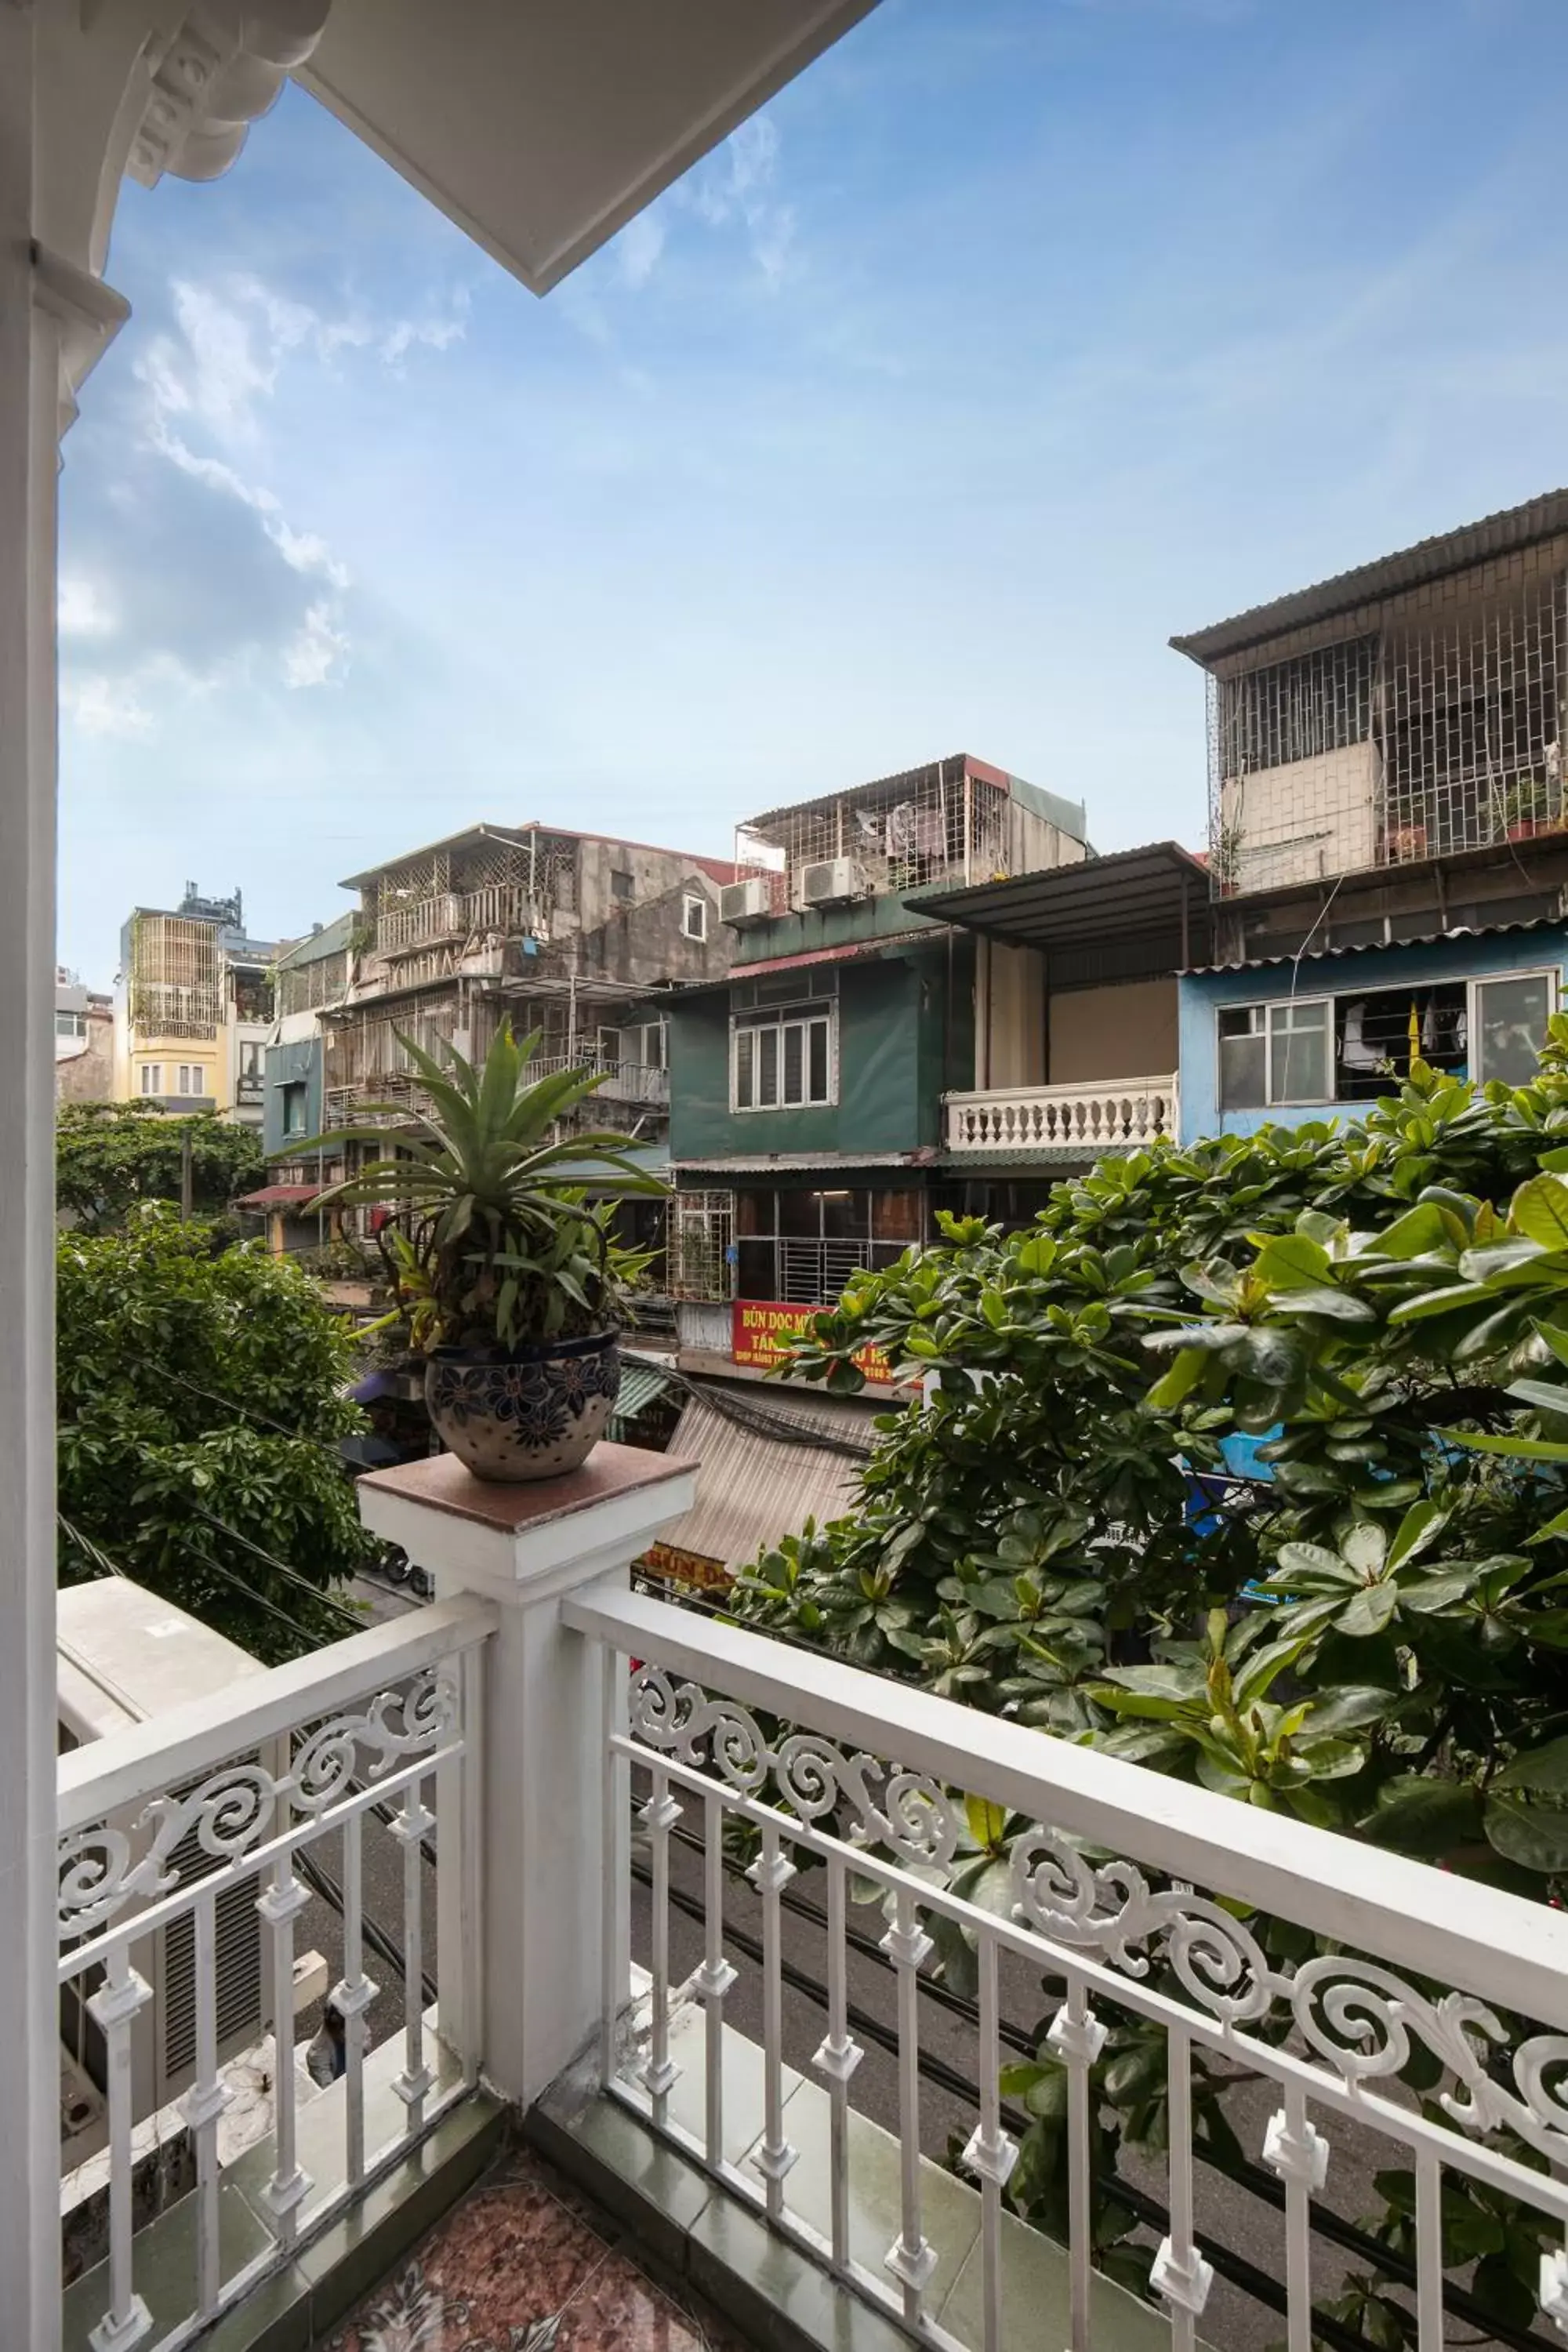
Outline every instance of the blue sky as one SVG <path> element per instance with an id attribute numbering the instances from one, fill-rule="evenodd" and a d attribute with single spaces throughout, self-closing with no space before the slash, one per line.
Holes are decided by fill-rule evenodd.
<path id="1" fill-rule="evenodd" d="M 340 877 L 471 821 L 549 820 L 724 854 L 744 814 L 963 748 L 1088 803 L 1097 846 L 1204 831 L 1203 681 L 1166 636 L 1568 480 L 1560 93 L 1568 79 L 1568 10 L 1548 0 L 891 0 L 543 303 L 521 289 L 304 95 L 289 90 L 222 182 L 123 192 L 108 274 L 134 314 L 87 388 L 63 473 L 61 957 L 105 985 L 129 907 L 242 885 L 255 933 L 289 936 L 342 909 Z"/>

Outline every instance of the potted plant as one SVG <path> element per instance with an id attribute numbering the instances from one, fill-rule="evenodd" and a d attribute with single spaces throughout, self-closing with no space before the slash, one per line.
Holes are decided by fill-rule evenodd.
<path id="1" fill-rule="evenodd" d="M 666 1188 L 625 1158 L 626 1138 L 606 1130 L 559 1135 L 559 1122 L 604 1081 L 583 1068 L 530 1077 L 538 1032 L 519 1043 L 504 1022 L 480 1069 L 447 1045 L 447 1069 L 405 1037 L 398 1037 L 428 1102 L 395 1137 L 398 1157 L 384 1153 L 322 1198 L 332 1204 L 391 1211 L 378 1235 L 397 1302 L 386 1323 L 402 1324 L 415 1350 L 426 1358 L 426 1402 L 439 1436 L 478 1478 L 511 1483 L 562 1475 L 580 1465 L 605 1431 L 620 1383 L 616 1340 L 647 1255 L 621 1248 L 609 1231 L 613 1202 L 590 1202 L 577 1176 L 585 1169 L 613 1177 L 618 1192 L 661 1193 Z M 384 1128 L 358 1125 L 312 1143 L 310 1149 L 391 1140 Z M 401 1107 L 364 1104 L 361 1112 L 410 1117 Z"/>
<path id="2" fill-rule="evenodd" d="M 1520 777 L 1502 797 L 1502 814 L 1507 838 L 1513 843 L 1531 838 L 1539 833 L 1554 829 L 1555 823 L 1550 805 L 1550 797 L 1546 779 L 1532 773 Z"/>

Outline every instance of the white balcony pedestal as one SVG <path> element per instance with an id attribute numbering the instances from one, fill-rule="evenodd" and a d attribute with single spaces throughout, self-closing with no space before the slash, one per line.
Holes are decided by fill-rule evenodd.
<path id="1" fill-rule="evenodd" d="M 364 1524 L 432 1574 L 439 1599 L 468 1590 L 501 1604 L 501 1626 L 475 1663 L 483 1678 L 480 1739 L 483 1800 L 478 1850 L 455 1855 L 438 1829 L 438 1975 L 443 2037 L 474 2058 L 497 2093 L 522 2107 L 534 2101 L 600 2028 L 611 1983 L 625 2000 L 628 1961 L 624 1924 L 605 1954 L 606 1730 L 623 1708 L 625 1663 L 562 1623 L 562 1597 L 605 1578 L 624 1588 L 631 1562 L 694 1501 L 695 1465 L 605 1442 L 576 1474 L 519 1486 L 480 1483 L 448 1454 L 363 1477 L 357 1488 Z"/>

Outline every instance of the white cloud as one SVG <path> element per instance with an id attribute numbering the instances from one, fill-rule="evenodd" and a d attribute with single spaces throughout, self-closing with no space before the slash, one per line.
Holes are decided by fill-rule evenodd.
<path id="1" fill-rule="evenodd" d="M 744 229 L 752 259 L 767 285 L 775 287 L 787 272 L 795 226 L 794 207 L 778 200 L 774 193 L 780 148 L 779 131 L 768 116 L 754 116 L 740 126 L 709 164 L 689 183 L 679 184 L 674 194 L 689 205 L 710 227 L 721 228 L 739 224 Z"/>
<path id="2" fill-rule="evenodd" d="M 114 635 L 119 626 L 119 616 L 114 605 L 99 583 L 82 574 L 62 574 L 58 583 L 58 625 L 61 637 L 78 639 L 100 639 Z"/>
<path id="3" fill-rule="evenodd" d="M 349 648 L 348 637 L 335 627 L 332 608 L 324 600 L 310 605 L 298 634 L 283 653 L 282 681 L 290 688 L 304 688 L 326 684 L 332 679 L 335 665 L 345 663 Z"/>
<path id="4" fill-rule="evenodd" d="M 129 740 L 147 740 L 156 731 L 153 714 L 140 699 L 132 685 L 97 674 L 89 674 L 81 677 L 61 680 L 61 703 L 68 716 L 84 734 Z"/>
<path id="5" fill-rule="evenodd" d="M 622 284 L 634 290 L 646 284 L 658 263 L 666 240 L 665 226 L 658 211 L 643 211 L 627 223 L 616 241 L 616 253 Z"/>

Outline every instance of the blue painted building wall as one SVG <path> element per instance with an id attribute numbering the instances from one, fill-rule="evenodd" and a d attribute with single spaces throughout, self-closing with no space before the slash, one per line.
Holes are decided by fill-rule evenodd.
<path id="1" fill-rule="evenodd" d="M 268 1045 L 264 1055 L 262 1148 L 268 1159 L 286 1157 L 300 1142 L 321 1130 L 323 1045 L 319 1034 L 289 1043 Z M 285 1129 L 286 1090 L 301 1083 L 305 1087 L 303 1124 L 291 1135 Z"/>
<path id="2" fill-rule="evenodd" d="M 1219 1132 L 1253 1133 L 1270 1124 L 1292 1126 L 1364 1112 L 1367 1104 L 1285 1106 L 1221 1113 L 1218 1103 L 1217 1013 L 1223 1007 L 1356 993 L 1401 985 L 1421 986 L 1549 969 L 1557 972 L 1559 1006 L 1568 992 L 1568 922 L 1484 937 L 1452 936 L 1426 946 L 1377 948 L 1302 959 L 1298 968 L 1287 963 L 1184 977 L 1178 982 L 1181 1140 L 1187 1143 Z"/>

